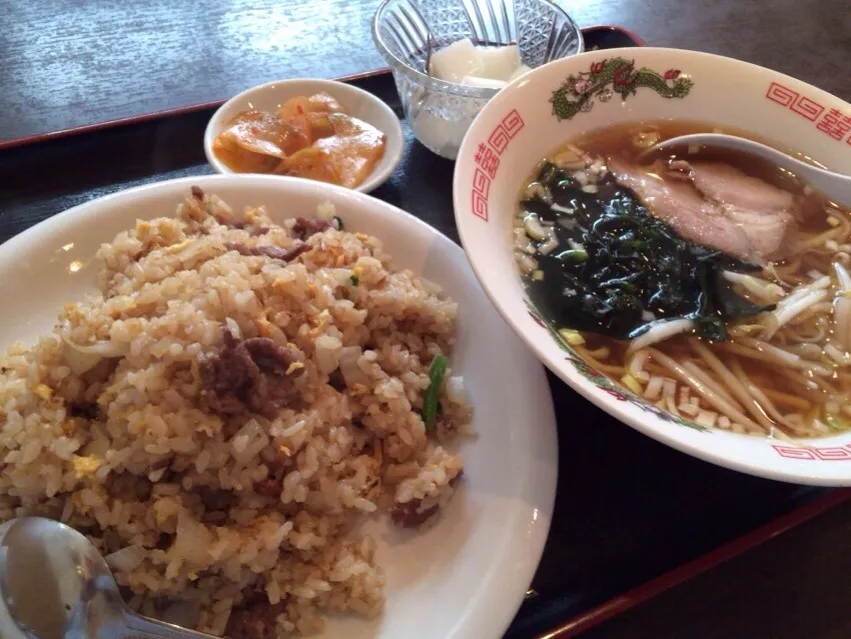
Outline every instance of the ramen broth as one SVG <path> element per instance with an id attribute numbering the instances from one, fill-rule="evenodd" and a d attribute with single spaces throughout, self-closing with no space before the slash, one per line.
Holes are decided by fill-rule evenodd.
<path id="1" fill-rule="evenodd" d="M 824 436 L 851 429 L 851 223 L 847 213 L 828 205 L 792 175 L 740 153 L 724 150 L 682 149 L 651 166 L 640 165 L 639 157 L 646 148 L 669 137 L 701 132 L 743 133 L 701 124 L 663 122 L 615 127 L 580 138 L 550 155 L 528 179 L 520 195 L 515 230 L 515 258 L 530 297 L 543 316 L 588 363 L 662 409 L 703 426 L 785 439 Z M 704 167 L 724 176 L 729 194 L 745 184 L 744 197 L 759 191 L 795 206 L 781 213 L 789 228 L 783 238 L 782 259 L 762 259 L 759 254 L 734 255 L 686 238 L 653 211 L 667 195 L 641 193 L 643 182 L 621 177 L 637 167 L 692 202 Z M 741 210 L 701 194 L 708 206 L 736 216 Z M 609 165 L 633 167 L 615 177 Z"/>
<path id="2" fill-rule="evenodd" d="M 813 159 L 793 149 L 785 148 L 772 141 L 732 127 L 719 127 L 708 123 L 676 121 L 653 121 L 639 124 L 631 123 L 609 127 L 604 130 L 592 132 L 571 141 L 570 145 L 582 148 L 592 155 L 603 156 L 613 154 L 637 161 L 641 154 L 656 143 L 675 137 L 701 133 L 713 133 L 734 135 L 767 145 L 814 166 L 824 167 Z M 699 151 L 701 159 L 722 161 L 782 188 L 786 188 L 796 192 L 802 191 L 805 187 L 794 175 L 762 158 L 745 154 L 734 150 L 701 146 L 681 149 L 669 155 L 687 159 Z M 557 149 L 550 159 L 564 149 Z"/>

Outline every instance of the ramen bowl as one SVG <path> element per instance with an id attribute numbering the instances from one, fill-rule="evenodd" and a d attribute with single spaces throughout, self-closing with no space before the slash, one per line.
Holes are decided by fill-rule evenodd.
<path id="1" fill-rule="evenodd" d="M 689 416 L 665 410 L 584 360 L 530 301 L 514 259 L 512 234 L 519 194 L 540 161 L 568 143 L 605 127 L 649 121 L 697 122 L 741 132 L 784 149 L 791 149 L 835 171 L 851 174 L 851 106 L 833 95 L 783 74 L 729 58 L 675 49 L 645 48 L 590 52 L 550 63 L 511 83 L 487 104 L 471 126 L 460 149 L 454 177 L 454 208 L 461 239 L 477 277 L 501 314 L 547 366 L 577 392 L 628 425 L 672 447 L 706 461 L 746 473 L 784 481 L 816 485 L 851 485 L 851 431 L 829 429 L 824 436 L 791 438 L 750 435 L 702 425 Z M 574 424 L 573 428 L 593 428 L 593 424 Z"/>

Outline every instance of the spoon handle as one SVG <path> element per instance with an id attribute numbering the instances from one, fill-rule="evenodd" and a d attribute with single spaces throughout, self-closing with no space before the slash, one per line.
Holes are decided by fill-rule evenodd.
<path id="1" fill-rule="evenodd" d="M 219 639 L 205 633 L 187 629 L 167 623 L 128 613 L 124 617 L 124 628 L 120 636 L 114 639 Z"/>

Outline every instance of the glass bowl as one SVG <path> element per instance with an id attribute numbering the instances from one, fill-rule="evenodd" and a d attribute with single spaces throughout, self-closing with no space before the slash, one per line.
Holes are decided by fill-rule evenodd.
<path id="1" fill-rule="evenodd" d="M 500 89 L 471 87 L 436 79 L 425 73 L 430 43 L 432 53 L 460 39 L 469 38 L 476 45 L 518 45 L 523 64 L 533 69 L 553 60 L 582 53 L 584 45 L 580 29 L 568 14 L 550 0 L 384 0 L 373 18 L 372 33 L 376 46 L 391 68 L 406 117 L 417 139 L 428 148 L 442 157 L 455 159 L 466 131 L 478 113 Z"/>

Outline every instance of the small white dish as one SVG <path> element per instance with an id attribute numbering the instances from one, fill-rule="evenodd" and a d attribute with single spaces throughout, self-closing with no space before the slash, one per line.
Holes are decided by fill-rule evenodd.
<path id="1" fill-rule="evenodd" d="M 570 347 L 554 340 L 530 305 L 513 260 L 511 232 L 521 186 L 540 160 L 582 135 L 618 124 L 665 120 L 700 122 L 743 132 L 806 155 L 834 171 L 851 173 L 851 138 L 847 121 L 851 106 L 833 95 L 784 74 L 734 59 L 691 51 L 650 47 L 590 52 L 555 61 L 528 73 L 498 93 L 481 111 L 466 135 L 456 162 L 453 190 L 455 217 L 464 248 L 475 272 L 497 309 L 548 367 L 575 390 L 618 419 L 660 442 L 711 463 L 754 475 L 796 483 L 829 486 L 851 486 L 851 432 L 789 442 L 697 426 L 693 421 L 662 411 L 585 363 Z M 578 424 L 574 427 L 593 428 L 593 424 Z"/>
<path id="2" fill-rule="evenodd" d="M 403 132 L 399 118 L 387 104 L 367 91 L 343 82 L 318 79 L 289 79 L 266 83 L 246 90 L 227 101 L 216 111 L 208 123 L 204 136 L 204 151 L 209 164 L 219 174 L 236 174 L 216 157 L 213 151 L 213 142 L 218 135 L 225 130 L 229 121 L 240 112 L 252 109 L 273 112 L 288 99 L 299 96 L 308 96 L 324 91 L 340 102 L 347 114 L 371 124 L 386 135 L 386 144 L 384 156 L 367 179 L 353 190 L 369 193 L 387 180 L 401 161 L 404 144 Z M 287 176 L 273 176 L 282 178 Z"/>
<path id="3" fill-rule="evenodd" d="M 255 175 L 216 175 L 179 179 L 135 188 L 82 204 L 42 222 L 0 246 L 0 270 L 8 275 L 0 280 L 2 299 L 14 300 L 0 317 L 0 344 L 4 349 L 19 339 L 28 344 L 53 328 L 60 305 L 97 293 L 95 254 L 100 246 L 139 220 L 171 215 L 193 185 L 220 196 L 235 209 L 264 204 L 274 219 L 314 214 L 318 204 L 330 200 L 348 230 L 368 233 L 381 239 L 396 268 L 408 268 L 437 283 L 460 305 L 457 341 L 452 357 L 452 367 L 463 375 L 475 412 L 473 424 L 479 436 L 461 446 L 465 459 L 465 479 L 440 519 L 429 530 L 417 534 L 392 528 L 385 520 L 370 522 L 367 530 L 378 543 L 378 561 L 386 573 L 386 606 L 375 621 L 346 616 L 331 616 L 321 639 L 344 637 L 351 639 L 494 639 L 501 638 L 522 602 L 540 559 L 552 516 L 558 469 L 558 450 L 554 412 L 544 368 L 501 319 L 479 285 L 460 247 L 431 227 L 407 213 L 377 199 L 341 187 L 302 179 Z"/>

